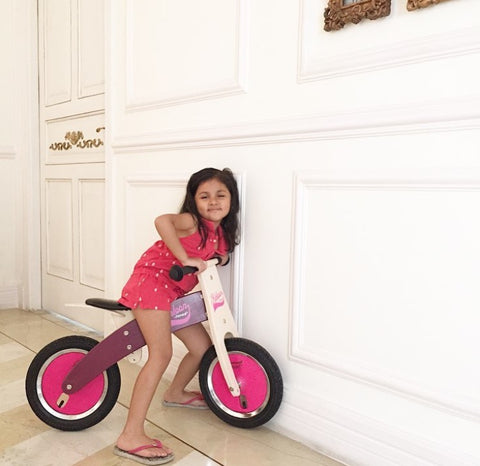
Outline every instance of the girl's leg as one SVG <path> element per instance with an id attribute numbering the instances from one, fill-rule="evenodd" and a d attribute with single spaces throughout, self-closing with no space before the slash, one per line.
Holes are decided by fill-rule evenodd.
<path id="1" fill-rule="evenodd" d="M 199 368 L 200 362 L 204 354 L 212 344 L 209 336 L 202 324 L 200 323 L 178 330 L 175 334 L 185 345 L 188 351 L 179 366 L 175 376 L 171 384 L 164 394 L 164 400 L 171 402 L 184 403 L 192 399 L 193 393 L 185 391 L 185 388 L 195 375 Z M 203 401 L 193 403 L 197 405 L 206 405 Z"/>
<path id="2" fill-rule="evenodd" d="M 172 355 L 172 346 L 170 324 L 170 312 L 138 309 L 133 311 L 146 342 L 148 349 L 148 359 L 137 377 L 132 394 L 127 420 L 123 430 L 117 441 L 117 447 L 123 450 L 131 450 L 140 446 L 152 443 L 153 439 L 147 436 L 144 429 L 144 424 L 149 406 L 162 376 L 168 365 Z M 154 448 L 143 450 L 137 454 L 143 456 L 167 456 L 172 450 L 165 448 Z"/>

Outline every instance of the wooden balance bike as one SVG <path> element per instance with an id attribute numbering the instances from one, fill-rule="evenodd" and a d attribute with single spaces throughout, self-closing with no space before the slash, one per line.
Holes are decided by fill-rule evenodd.
<path id="1" fill-rule="evenodd" d="M 173 302 L 171 312 L 171 332 L 208 319 L 211 339 L 213 344 L 204 355 L 199 369 L 199 381 L 202 394 L 207 404 L 214 414 L 227 423 L 237 427 L 250 428 L 262 425 L 271 419 L 279 409 L 283 394 L 283 380 L 278 366 L 270 354 L 259 344 L 239 336 L 216 269 L 217 258 L 207 261 L 208 268 L 198 275 L 199 284 L 191 293 Z M 67 431 L 83 430 L 96 424 L 105 418 L 115 405 L 120 391 L 121 379 L 117 362 L 144 346 L 145 341 L 136 320 L 132 320 L 99 342 L 87 336 L 68 336 L 53 341 L 40 350 L 31 363 L 26 376 L 25 388 L 28 401 L 36 416 L 51 427 Z M 115 312 L 130 312 L 128 308 L 114 300 L 91 298 L 85 302 L 92 306 Z M 184 274 L 195 272 L 196 268 L 175 266 L 170 271 L 171 278 L 180 281 Z"/>

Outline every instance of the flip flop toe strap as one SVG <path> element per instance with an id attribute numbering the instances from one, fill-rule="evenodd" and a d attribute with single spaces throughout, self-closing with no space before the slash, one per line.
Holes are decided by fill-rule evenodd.
<path id="1" fill-rule="evenodd" d="M 163 446 L 162 442 L 156 439 L 154 439 L 154 440 L 151 444 L 143 445 L 133 449 L 129 450 L 128 449 L 128 453 L 133 454 L 135 454 L 141 451 L 151 448 L 163 448 Z"/>

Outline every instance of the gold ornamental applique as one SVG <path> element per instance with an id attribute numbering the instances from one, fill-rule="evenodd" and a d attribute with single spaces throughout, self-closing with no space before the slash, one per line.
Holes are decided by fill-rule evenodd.
<path id="1" fill-rule="evenodd" d="M 85 139 L 82 131 L 68 131 L 64 137 L 65 141 L 59 142 L 54 142 L 50 144 L 49 149 L 56 151 L 66 151 L 74 148 L 85 149 L 95 148 L 103 145 L 104 143 L 102 139 L 98 138 Z M 98 134 L 100 131 L 105 129 L 104 127 L 100 127 L 95 129 Z"/>

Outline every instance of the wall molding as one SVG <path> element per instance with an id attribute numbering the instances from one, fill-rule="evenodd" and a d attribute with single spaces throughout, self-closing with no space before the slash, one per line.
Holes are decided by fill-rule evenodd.
<path id="1" fill-rule="evenodd" d="M 18 285 L 4 285 L 0 287 L 0 309 L 19 308 L 19 303 L 20 289 Z"/>
<path id="2" fill-rule="evenodd" d="M 13 146 L 7 146 L 9 145 L 4 146 L 0 145 L 0 159 L 15 159 L 16 157 L 17 152 L 15 147 Z"/>
<path id="3" fill-rule="evenodd" d="M 153 110 L 182 104 L 227 97 L 245 93 L 247 84 L 248 48 L 248 0 L 235 0 L 236 6 L 235 41 L 233 53 L 236 65 L 233 76 L 220 80 L 202 88 L 196 89 L 192 92 L 176 93 L 160 98 L 145 99 L 137 96 L 134 90 L 135 84 L 132 69 L 131 58 L 134 52 L 132 48 L 134 41 L 132 28 L 127 24 L 126 38 L 127 43 L 126 52 L 127 73 L 126 78 L 126 111 L 131 112 L 145 110 Z M 127 18 L 133 17 L 132 9 L 134 2 L 128 2 L 127 7 Z"/>
<path id="4" fill-rule="evenodd" d="M 319 369 L 368 385 L 372 385 L 388 391 L 392 391 L 404 397 L 410 398 L 462 417 L 480 419 L 480 405 L 479 400 L 456 394 L 438 391 L 431 387 L 390 372 L 384 368 L 350 359 L 322 349 L 312 352 L 302 346 L 301 332 L 302 288 L 304 281 L 304 267 L 306 255 L 306 248 L 305 234 L 307 222 L 305 218 L 308 199 L 308 190 L 314 189 L 325 190 L 356 190 L 361 189 L 371 191 L 399 190 L 404 191 L 480 191 L 480 179 L 467 172 L 447 173 L 425 173 L 423 179 L 411 179 L 407 178 L 389 179 L 381 178 L 368 180 L 356 175 L 349 177 L 339 178 L 309 171 L 296 173 L 294 181 L 294 225 L 292 255 L 291 294 L 289 336 L 289 359 Z"/>
<path id="5" fill-rule="evenodd" d="M 303 83 L 383 69 L 390 68 L 475 53 L 480 52 L 480 38 L 476 27 L 463 28 L 449 32 L 444 32 L 395 42 L 378 47 L 363 47 L 361 51 L 355 50 L 349 53 L 336 53 L 330 56 L 320 56 L 313 58 L 309 58 L 313 53 L 308 51 L 308 40 L 305 36 L 306 22 L 311 18 L 305 16 L 308 9 L 305 5 L 306 0 L 302 0 L 300 10 L 299 41 L 298 49 L 297 82 Z"/>
<path id="6" fill-rule="evenodd" d="M 124 257 L 129 257 L 128 246 L 134 243 L 133 232 L 133 228 L 129 225 L 130 213 L 135 211 L 136 207 L 131 200 L 131 191 L 144 187 L 153 187 L 164 188 L 168 187 L 173 188 L 183 188 L 186 186 L 188 178 L 186 175 L 179 174 L 167 176 L 159 174 L 139 174 L 132 176 L 128 176 L 124 178 L 125 190 L 125 214 L 124 218 L 126 222 L 124 226 L 125 235 L 125 244 Z M 147 244 L 143 246 L 145 250 L 151 245 Z"/>
<path id="7" fill-rule="evenodd" d="M 278 431 L 346 464 L 355 465 L 383 466 L 388 465 L 431 466 L 473 466 L 479 464 L 480 458 L 475 458 L 467 453 L 449 448 L 443 444 L 419 436 L 413 432 L 404 431 L 390 424 L 384 423 L 327 400 L 316 394 L 310 393 L 295 387 L 295 391 L 286 387 L 281 410 L 271 422 L 273 429 Z M 332 452 L 342 452 L 341 458 Z"/>
<path id="8" fill-rule="evenodd" d="M 178 131 L 167 131 L 127 137 L 118 137 L 111 142 L 114 150 L 117 154 L 125 153 L 189 149 L 284 143 L 390 136 L 410 134 L 472 130 L 480 128 L 480 95 L 473 95 L 460 99 L 414 103 L 407 105 L 400 105 L 358 109 L 347 112 L 305 115 L 298 117 L 261 120 L 231 125 L 219 125 L 191 128 Z"/>

